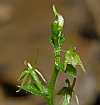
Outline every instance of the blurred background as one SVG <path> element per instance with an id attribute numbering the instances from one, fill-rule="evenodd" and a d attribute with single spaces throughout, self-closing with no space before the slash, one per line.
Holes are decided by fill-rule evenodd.
<path id="1" fill-rule="evenodd" d="M 49 43 L 48 39 L 51 33 L 50 32 L 50 25 L 53 18 L 52 10 L 51 9 L 49 0 L 0 0 L 0 105 L 46 105 L 45 101 L 39 97 L 32 96 L 23 91 L 22 90 L 19 94 L 15 92 L 17 88 L 16 86 L 17 84 L 17 79 L 24 68 L 24 60 L 27 60 L 26 59 L 37 66 L 46 79 L 49 80 L 53 62 L 53 54 L 52 49 Z M 64 30 L 65 36 L 66 37 L 70 37 L 78 48 L 79 51 L 85 66 L 87 72 L 84 74 L 80 69 L 78 76 L 76 92 L 79 98 L 80 104 L 81 105 L 100 105 L 100 0 L 54 0 L 54 2 L 60 13 L 64 16 L 65 22 Z M 65 41 L 64 48 L 64 50 L 67 46 L 67 43 Z M 76 101 L 75 103 L 74 99 L 72 105 L 76 105 Z"/>

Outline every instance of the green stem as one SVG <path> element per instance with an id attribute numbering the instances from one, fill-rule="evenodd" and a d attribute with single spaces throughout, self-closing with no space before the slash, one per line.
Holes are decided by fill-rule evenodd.
<path id="1" fill-rule="evenodd" d="M 48 102 L 49 105 L 54 105 L 54 99 L 53 101 L 54 97 L 54 93 L 56 81 L 57 78 L 59 73 L 59 69 L 58 71 L 56 66 L 55 65 L 54 69 L 51 79 L 48 86 L 49 99 Z"/>
<path id="2" fill-rule="evenodd" d="M 52 74 L 51 79 L 48 85 L 48 91 L 49 97 L 48 104 L 50 105 L 54 105 L 54 98 L 55 100 L 54 96 L 55 98 L 54 94 L 56 81 L 60 70 L 59 71 L 59 67 L 58 67 L 61 61 L 61 55 L 60 57 L 61 50 L 60 46 L 58 49 L 54 49 L 55 59 L 55 64 L 54 69 Z"/>

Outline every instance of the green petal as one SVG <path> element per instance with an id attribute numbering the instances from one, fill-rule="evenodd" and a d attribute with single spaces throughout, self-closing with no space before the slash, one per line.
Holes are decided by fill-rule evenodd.
<path id="1" fill-rule="evenodd" d="M 75 67 L 71 64 L 67 64 L 67 66 L 65 72 L 70 76 L 74 78 L 77 76 L 77 71 Z"/>
<path id="2" fill-rule="evenodd" d="M 85 71 L 83 64 L 78 53 L 77 52 L 75 47 L 68 49 L 65 54 L 65 66 L 67 66 L 67 64 L 72 64 L 74 67 L 78 65 L 82 68 L 83 71 Z"/>

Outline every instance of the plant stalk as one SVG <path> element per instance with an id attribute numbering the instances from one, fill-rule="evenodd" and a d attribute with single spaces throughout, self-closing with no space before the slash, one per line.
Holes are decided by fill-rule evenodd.
<path id="1" fill-rule="evenodd" d="M 56 51 L 58 50 L 56 49 L 54 49 L 55 55 L 55 62 L 54 69 L 52 74 L 51 79 L 48 85 L 48 91 L 49 97 L 48 104 L 50 105 L 54 105 L 55 93 L 54 94 L 55 90 L 55 87 L 57 78 L 60 70 L 59 71 L 59 67 L 58 67 L 61 61 L 61 57 L 60 56 L 61 50 Z M 60 49 L 60 48 L 59 47 L 59 49 Z"/>
<path id="2" fill-rule="evenodd" d="M 59 69 L 58 71 L 56 66 L 55 65 L 54 69 L 51 79 L 48 86 L 49 99 L 48 102 L 49 105 L 54 105 L 54 94 L 56 81 L 59 73 Z"/>

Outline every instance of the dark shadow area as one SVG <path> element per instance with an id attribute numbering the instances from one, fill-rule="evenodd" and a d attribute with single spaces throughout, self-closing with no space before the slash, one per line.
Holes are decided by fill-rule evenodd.
<path id="1" fill-rule="evenodd" d="M 85 39 L 91 41 L 89 40 L 93 40 L 100 41 L 100 38 L 96 31 L 96 28 L 93 26 L 89 25 L 89 27 L 87 24 L 81 27 L 80 28 L 79 33 L 81 37 Z"/>
<path id="2" fill-rule="evenodd" d="M 100 105 L 100 94 L 99 92 L 96 96 L 95 100 L 94 100 L 93 104 L 90 105 Z"/>
<path id="3" fill-rule="evenodd" d="M 6 82 L 4 82 L 0 85 L 2 85 L 3 89 L 4 92 L 7 97 L 26 97 L 30 95 L 30 94 L 23 90 L 18 91 L 20 92 L 15 92 L 19 89 L 16 85 Z"/>

